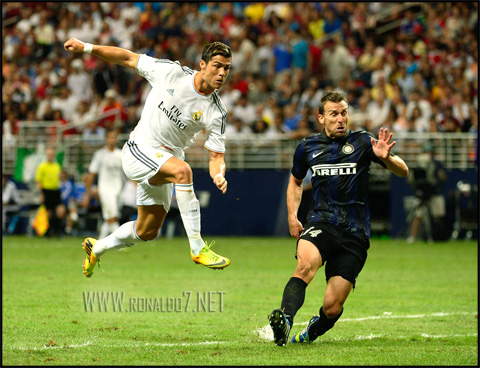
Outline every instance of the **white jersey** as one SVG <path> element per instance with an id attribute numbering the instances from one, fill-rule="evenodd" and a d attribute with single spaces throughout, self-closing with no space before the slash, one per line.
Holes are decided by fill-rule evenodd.
<path id="1" fill-rule="evenodd" d="M 113 152 L 104 147 L 95 152 L 89 167 L 89 172 L 94 173 L 98 175 L 98 183 L 99 191 L 105 190 L 115 192 L 119 192 L 122 190 L 125 179 L 125 175 L 123 171 L 122 162 L 122 152 L 119 148 L 115 148 Z"/>
<path id="2" fill-rule="evenodd" d="M 152 88 L 146 100 L 139 122 L 130 135 L 130 140 L 138 144 L 146 144 L 157 149 L 163 148 L 168 150 L 177 158 L 184 159 L 184 150 L 194 142 L 196 133 L 206 129 L 207 137 L 204 146 L 213 152 L 225 153 L 225 131 L 227 112 L 216 90 L 207 96 L 197 91 L 194 85 L 194 77 L 197 72 L 176 62 L 165 59 L 158 59 L 142 54 L 139 58 L 136 67 L 138 74 L 148 80 Z"/>

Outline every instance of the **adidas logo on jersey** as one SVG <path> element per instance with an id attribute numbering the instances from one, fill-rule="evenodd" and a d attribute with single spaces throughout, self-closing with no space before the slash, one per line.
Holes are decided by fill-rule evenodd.
<path id="1" fill-rule="evenodd" d="M 173 96 L 174 90 L 175 89 L 167 89 L 167 92 L 171 95 Z"/>

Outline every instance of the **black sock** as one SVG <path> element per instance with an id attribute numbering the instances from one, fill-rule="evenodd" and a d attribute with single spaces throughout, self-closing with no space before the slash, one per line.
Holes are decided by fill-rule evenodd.
<path id="1" fill-rule="evenodd" d="M 310 329 L 308 334 L 309 336 L 309 340 L 312 341 L 316 339 L 317 337 L 322 335 L 326 332 L 333 327 L 336 322 L 341 316 L 343 312 L 343 306 L 339 315 L 331 319 L 330 319 L 325 315 L 323 309 L 323 305 L 319 311 L 320 318 L 317 322 L 312 325 Z"/>
<path id="2" fill-rule="evenodd" d="M 293 319 L 297 312 L 302 306 L 304 302 L 305 298 L 305 290 L 308 285 L 302 279 L 295 277 L 291 277 L 285 287 L 282 300 L 281 307 L 290 323 L 290 325 L 293 325 Z"/>

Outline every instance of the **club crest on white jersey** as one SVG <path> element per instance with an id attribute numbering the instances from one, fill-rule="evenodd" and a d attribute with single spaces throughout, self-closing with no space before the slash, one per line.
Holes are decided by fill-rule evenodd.
<path id="1" fill-rule="evenodd" d="M 200 121 L 201 118 L 203 114 L 200 110 L 198 111 L 194 113 L 193 112 L 192 119 L 197 122 Z"/>

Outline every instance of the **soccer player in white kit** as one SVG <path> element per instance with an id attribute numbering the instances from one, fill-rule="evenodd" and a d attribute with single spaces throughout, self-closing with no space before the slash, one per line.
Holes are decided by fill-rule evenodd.
<path id="1" fill-rule="evenodd" d="M 89 174 L 86 181 L 86 193 L 82 205 L 88 207 L 91 195 L 91 188 L 96 175 L 98 175 L 98 189 L 100 202 L 104 221 L 100 230 L 99 238 L 103 238 L 112 233 L 119 227 L 120 198 L 125 180 L 125 175 L 122 166 L 122 151 L 116 147 L 118 140 L 118 135 L 115 129 L 109 129 L 106 134 L 106 145 L 95 152 L 89 167 Z"/>
<path id="2" fill-rule="evenodd" d="M 193 143 L 196 134 L 205 128 L 207 136 L 204 146 L 209 150 L 209 172 L 217 188 L 224 194 L 227 189 L 227 182 L 225 178 L 225 129 L 227 112 L 216 91 L 224 85 L 230 70 L 232 54 L 230 47 L 220 42 L 210 43 L 204 48 L 200 62 L 200 71 L 193 70 L 170 60 L 153 58 L 143 54 L 139 55 L 126 49 L 110 46 L 93 45 L 71 38 L 63 45 L 67 51 L 91 53 L 108 62 L 133 68 L 152 85 L 139 121 L 122 150 L 123 168 L 128 178 L 137 182 L 137 194 L 138 216 L 136 221 L 127 222 L 106 238 L 97 240 L 90 238 L 85 239 L 83 246 L 87 254 L 83 264 L 84 274 L 90 278 L 99 258 L 107 251 L 131 246 L 138 242 L 155 239 L 169 209 L 174 185 L 179 209 L 190 244 L 190 252 L 193 261 L 213 269 L 222 269 L 230 265 L 230 260 L 213 252 L 200 235 L 200 207 L 194 192 L 192 170 L 184 160 L 184 149 Z"/>

